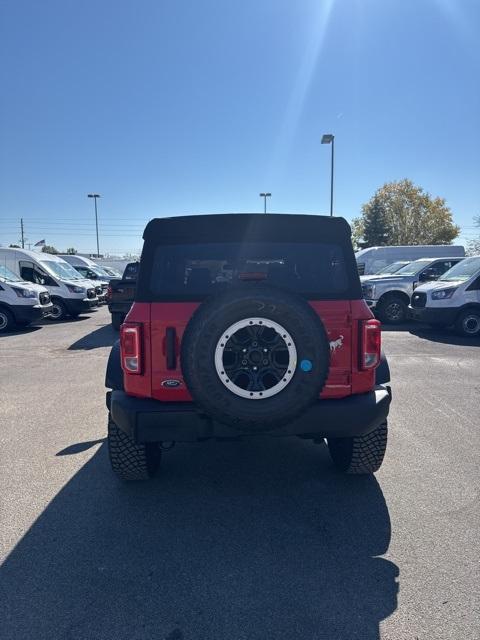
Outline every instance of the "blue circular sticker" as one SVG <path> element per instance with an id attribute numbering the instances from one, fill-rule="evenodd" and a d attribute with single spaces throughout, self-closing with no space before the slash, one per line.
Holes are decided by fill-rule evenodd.
<path id="1" fill-rule="evenodd" d="M 305 372 L 309 372 L 311 371 L 313 367 L 313 364 L 310 360 L 306 359 L 305 359 L 300 362 L 300 368 Z"/>

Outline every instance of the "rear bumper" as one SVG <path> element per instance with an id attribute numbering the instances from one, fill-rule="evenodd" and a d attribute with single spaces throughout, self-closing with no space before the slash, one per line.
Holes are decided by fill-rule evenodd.
<path id="1" fill-rule="evenodd" d="M 258 435 L 240 432 L 197 412 L 193 403 L 163 403 L 156 400 L 137 398 L 127 395 L 124 391 L 115 390 L 107 393 L 107 405 L 117 426 L 137 443 L 158 442 L 164 441 L 191 442 L 209 438 L 230 438 L 242 435 Z M 363 435 L 376 429 L 387 418 L 391 399 L 390 388 L 385 386 L 377 386 L 374 391 L 341 399 L 319 401 L 305 412 L 300 418 L 280 428 L 261 434 L 275 437 L 297 435 L 314 438 L 335 437 L 347 437 Z"/>
<path id="2" fill-rule="evenodd" d="M 443 325 L 447 326 L 454 323 L 459 310 L 460 309 L 454 307 L 446 308 L 435 308 L 431 307 L 415 308 L 410 305 L 409 308 L 409 317 L 414 320 L 434 325 Z"/>

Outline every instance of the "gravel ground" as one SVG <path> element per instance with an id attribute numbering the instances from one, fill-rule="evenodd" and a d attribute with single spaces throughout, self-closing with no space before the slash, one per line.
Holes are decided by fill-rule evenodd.
<path id="1" fill-rule="evenodd" d="M 106 417 L 103 382 L 108 350 L 115 337 L 105 308 L 87 318 L 0 336 L 0 533 L 2 564 L 0 571 L 0 637 L 4 640 L 151 640 L 444 640 L 477 640 L 480 636 L 479 605 L 479 510 L 480 342 L 414 327 L 384 331 L 384 348 L 390 360 L 394 398 L 390 420 L 390 442 L 384 466 L 374 478 L 343 477 L 334 471 L 325 447 L 296 439 L 256 439 L 245 443 L 179 445 L 165 455 L 160 477 L 146 484 L 121 484 L 109 470 L 105 441 Z"/>

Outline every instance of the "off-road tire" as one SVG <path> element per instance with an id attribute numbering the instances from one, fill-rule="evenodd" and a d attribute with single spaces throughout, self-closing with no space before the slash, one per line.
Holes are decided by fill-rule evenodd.
<path id="1" fill-rule="evenodd" d="M 111 321 L 112 327 L 115 331 L 119 331 L 122 324 L 124 320 L 124 318 L 123 314 L 117 313 L 112 313 L 111 316 Z"/>
<path id="2" fill-rule="evenodd" d="M 394 295 L 390 295 L 381 301 L 377 309 L 377 314 L 382 323 L 387 324 L 402 324 L 407 320 L 408 314 L 408 305 L 400 296 Z"/>
<path id="3" fill-rule="evenodd" d="M 4 307 L 0 307 L 0 333 L 5 333 L 11 331 L 15 328 L 15 322 L 14 318 L 12 314 L 9 310 Z"/>
<path id="4" fill-rule="evenodd" d="M 146 480 L 154 476 L 160 463 L 161 457 L 161 451 L 155 443 L 149 444 L 135 444 L 131 438 L 120 429 L 109 415 L 108 422 L 108 445 L 109 457 L 112 469 L 118 477 L 124 480 Z"/>
<path id="5" fill-rule="evenodd" d="M 476 337 L 480 336 L 480 311 L 474 308 L 470 308 L 460 313 L 455 322 L 455 329 L 458 334 L 468 337 Z M 470 326 L 472 330 L 468 330 Z"/>
<path id="6" fill-rule="evenodd" d="M 68 311 L 66 305 L 60 299 L 56 298 L 51 300 L 53 305 L 51 316 L 50 314 L 49 318 L 51 321 L 58 322 L 65 320 L 68 314 Z"/>
<path id="7" fill-rule="evenodd" d="M 365 435 L 345 438 L 328 438 L 327 441 L 331 457 L 336 467 L 341 471 L 348 474 L 370 474 L 376 472 L 380 467 L 383 461 L 386 450 L 388 430 L 387 422 L 385 421 L 375 430 Z"/>
<path id="8" fill-rule="evenodd" d="M 304 299 L 284 290 L 258 283 L 252 283 L 239 286 L 206 300 L 196 311 L 188 324 L 182 339 L 181 363 L 185 382 L 196 404 L 207 415 L 242 432 L 255 433 L 268 431 L 282 427 L 298 417 L 317 400 L 327 378 L 330 364 L 330 351 L 328 338 L 323 323 L 317 314 Z M 222 381 L 216 368 L 214 356 L 225 331 L 236 323 L 260 317 L 276 323 L 290 335 L 295 346 L 297 357 L 289 382 L 274 395 L 259 399 L 241 397 L 230 390 Z"/>

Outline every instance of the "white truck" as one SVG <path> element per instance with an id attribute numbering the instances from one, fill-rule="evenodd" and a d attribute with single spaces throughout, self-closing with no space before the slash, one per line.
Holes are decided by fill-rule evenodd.
<path id="1" fill-rule="evenodd" d="M 434 258 L 439 257 L 465 257 L 465 247 L 458 245 L 411 245 L 409 246 L 388 246 L 372 247 L 360 250 L 355 253 L 358 271 L 360 276 L 374 274 L 394 262 L 402 260 L 411 261 L 428 257 Z"/>
<path id="2" fill-rule="evenodd" d="M 411 318 L 438 327 L 454 326 L 458 333 L 472 337 L 480 337 L 480 256 L 474 256 L 464 259 L 453 267 L 434 282 L 420 285 L 413 293 L 409 310 Z"/>
<path id="3" fill-rule="evenodd" d="M 52 306 L 50 318 L 54 320 L 61 320 L 67 316 L 75 317 L 98 306 L 99 302 L 94 284 L 90 281 L 83 278 L 67 262 L 55 255 L 14 248 L 0 248 L 0 264 L 6 267 L 15 273 L 24 281 L 40 285 L 46 288 L 50 295 Z"/>
<path id="4" fill-rule="evenodd" d="M 53 305 L 50 300 L 50 295 L 45 287 L 25 281 L 5 266 L 0 263 L 0 333 L 9 331 L 18 327 L 25 327 L 51 314 Z"/>

